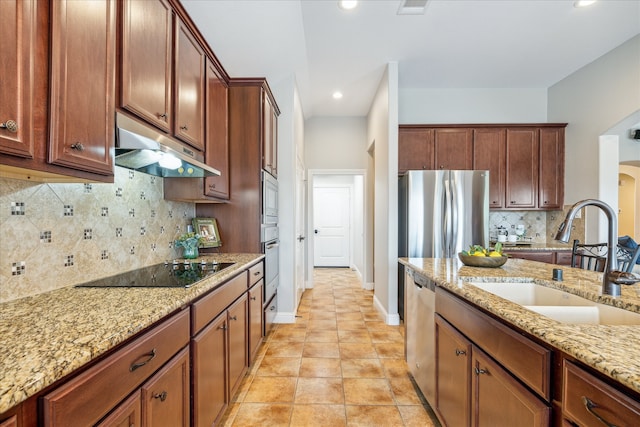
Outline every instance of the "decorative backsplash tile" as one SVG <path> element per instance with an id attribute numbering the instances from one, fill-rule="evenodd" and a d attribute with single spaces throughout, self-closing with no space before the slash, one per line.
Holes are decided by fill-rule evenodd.
<path id="1" fill-rule="evenodd" d="M 0 303 L 88 281 L 179 257 L 178 251 L 174 248 L 173 241 L 177 234 L 185 231 L 195 214 L 195 204 L 163 200 L 163 182 L 161 178 L 116 167 L 114 183 L 45 184 L 19 180 L 0 178 Z"/>
<path id="2" fill-rule="evenodd" d="M 567 205 L 563 211 L 491 211 L 489 217 L 490 240 L 497 240 L 497 235 L 500 229 L 504 229 L 509 234 L 514 234 L 517 226 L 523 225 L 525 232 L 521 239 L 535 243 L 543 243 L 552 242 L 560 224 L 564 219 L 570 205 Z M 573 230 L 570 238 L 584 240 L 584 219 L 576 219 L 573 224 Z"/>

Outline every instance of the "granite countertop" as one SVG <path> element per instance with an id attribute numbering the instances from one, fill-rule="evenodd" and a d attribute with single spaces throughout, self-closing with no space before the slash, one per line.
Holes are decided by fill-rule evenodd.
<path id="1" fill-rule="evenodd" d="M 541 243 L 511 243 L 507 242 L 503 243 L 503 250 L 508 253 L 510 251 L 572 251 L 572 244 L 567 244 L 555 241 L 551 242 Z M 496 242 L 491 241 L 491 246 L 494 246 Z"/>
<path id="2" fill-rule="evenodd" d="M 81 288 L 69 287 L 0 304 L 0 415 L 48 386 L 173 312 L 188 305 L 192 301 L 212 289 L 265 256 L 261 254 L 213 254 L 198 259 L 213 262 L 236 262 L 232 266 L 188 288 Z"/>
<path id="3" fill-rule="evenodd" d="M 483 290 L 467 282 L 471 280 L 480 281 L 490 278 L 514 279 L 521 278 L 544 280 L 545 285 L 566 291 L 594 301 L 640 313 L 640 285 L 622 286 L 622 297 L 615 298 L 601 294 L 601 282 L 602 274 L 584 270 L 563 266 L 564 282 L 555 282 L 551 280 L 553 267 L 558 269 L 557 265 L 518 259 L 510 259 L 503 267 L 490 269 L 464 266 L 458 259 L 435 259 L 401 258 L 400 262 L 430 277 L 439 286 L 478 306 L 560 350 L 640 394 L 640 325 L 607 325 L 565 324 L 543 316 Z"/>

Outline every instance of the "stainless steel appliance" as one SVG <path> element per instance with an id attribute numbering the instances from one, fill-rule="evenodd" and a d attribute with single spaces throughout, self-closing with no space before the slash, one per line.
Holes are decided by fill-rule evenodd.
<path id="1" fill-rule="evenodd" d="M 189 262 L 184 262 L 172 261 L 145 267 L 77 285 L 74 287 L 177 287 L 188 288 L 200 281 L 235 264 L 233 263 Z"/>
<path id="2" fill-rule="evenodd" d="M 277 311 L 277 289 L 279 282 L 279 240 L 278 217 L 278 182 L 274 177 L 265 171 L 262 171 L 262 211 L 261 236 L 262 250 L 265 255 L 265 282 L 263 306 L 265 335 L 271 330 Z"/>
<path id="3" fill-rule="evenodd" d="M 473 244 L 489 246 L 489 171 L 438 170 L 434 171 L 409 171 L 399 179 L 399 256 L 419 258 L 455 258 L 457 253 Z M 435 345 L 434 328 L 435 288 L 429 280 L 418 274 L 408 275 L 400 265 L 398 277 L 398 290 L 399 312 L 406 323 L 406 335 L 407 361 L 410 370 L 421 390 L 430 403 L 435 404 Z"/>

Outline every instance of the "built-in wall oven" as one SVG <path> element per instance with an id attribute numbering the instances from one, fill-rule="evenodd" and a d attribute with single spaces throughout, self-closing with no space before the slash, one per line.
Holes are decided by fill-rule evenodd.
<path id="1" fill-rule="evenodd" d="M 265 284 L 263 305 L 265 334 L 269 333 L 273 326 L 273 323 L 277 313 L 277 291 L 279 280 L 279 240 L 278 217 L 278 182 L 274 177 L 265 171 L 262 171 L 262 214 L 261 235 L 262 249 L 265 256 Z"/>

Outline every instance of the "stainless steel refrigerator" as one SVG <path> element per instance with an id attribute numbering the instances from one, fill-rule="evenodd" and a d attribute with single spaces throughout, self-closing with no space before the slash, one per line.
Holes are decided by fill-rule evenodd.
<path id="1" fill-rule="evenodd" d="M 436 170 L 432 171 L 409 171 L 400 178 L 399 191 L 399 257 L 435 258 L 450 258 L 457 257 L 457 253 L 473 244 L 489 246 L 489 171 L 455 170 Z"/>
<path id="2" fill-rule="evenodd" d="M 489 190 L 488 171 L 437 170 L 433 171 L 409 171 L 399 180 L 399 256 L 414 258 L 457 258 L 457 253 L 473 244 L 488 246 L 489 242 Z M 411 373 L 422 392 L 431 405 L 435 406 L 435 288 L 433 282 L 415 272 L 407 271 L 399 263 L 398 276 L 398 310 L 406 325 L 405 342 L 407 364 Z"/>

